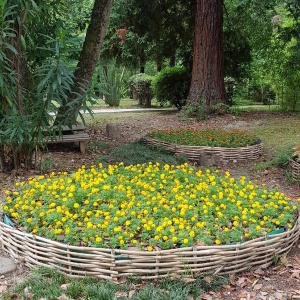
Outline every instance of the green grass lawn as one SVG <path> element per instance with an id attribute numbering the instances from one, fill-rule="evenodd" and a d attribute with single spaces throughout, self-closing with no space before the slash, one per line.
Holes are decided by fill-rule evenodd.
<path id="1" fill-rule="evenodd" d="M 165 279 L 158 281 L 151 281 L 146 284 L 144 281 L 128 277 L 125 283 L 123 279 L 120 283 L 115 283 L 107 281 L 102 281 L 96 278 L 83 278 L 79 279 L 69 278 L 52 269 L 40 268 L 32 270 L 27 280 L 8 293 L 3 294 L 3 300 L 20 299 L 26 299 L 39 300 L 43 299 L 52 300 L 62 299 L 75 300 L 123 300 L 127 299 L 136 300 L 187 300 L 200 299 L 201 295 L 207 291 L 213 291 L 219 288 L 228 282 L 227 278 L 219 276 L 200 276 L 194 280 L 175 280 Z"/>
<path id="2" fill-rule="evenodd" d="M 134 100 L 129 98 L 123 98 L 122 100 L 121 98 L 120 105 L 117 107 L 112 107 L 106 104 L 104 100 L 102 99 L 96 99 L 95 103 L 89 106 L 92 109 L 108 109 L 112 108 L 113 109 L 118 108 L 122 109 L 129 108 L 141 108 L 139 104 L 138 100 Z M 151 102 L 151 107 L 156 108 L 162 107 L 160 105 L 154 97 Z"/>

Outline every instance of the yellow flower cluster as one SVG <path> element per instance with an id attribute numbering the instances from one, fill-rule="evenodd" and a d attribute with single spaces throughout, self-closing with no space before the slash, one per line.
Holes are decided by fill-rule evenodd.
<path id="1" fill-rule="evenodd" d="M 179 166 L 151 163 L 125 166 L 121 163 L 104 168 L 101 164 L 87 169 L 83 166 L 73 173 L 53 173 L 48 176 L 41 176 L 16 184 L 16 192 L 6 191 L 6 203 L 3 208 L 6 214 L 27 228 L 28 232 L 77 245 L 88 245 L 100 247 L 124 247 L 133 246 L 148 250 L 190 246 L 199 243 L 208 245 L 229 243 L 243 241 L 267 234 L 279 228 L 291 229 L 297 214 L 297 206 L 281 193 L 277 191 L 269 191 L 256 185 L 242 176 L 238 179 L 233 178 L 228 171 L 222 176 L 216 171 L 196 169 L 187 163 Z"/>

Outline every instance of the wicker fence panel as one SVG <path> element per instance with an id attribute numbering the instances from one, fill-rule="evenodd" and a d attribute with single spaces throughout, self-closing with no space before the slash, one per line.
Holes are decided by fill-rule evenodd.
<path id="1" fill-rule="evenodd" d="M 151 138 L 145 137 L 140 140 L 145 144 L 155 146 L 161 148 L 165 150 L 169 150 L 177 155 L 182 155 L 193 161 L 200 161 L 204 157 L 212 157 L 214 160 L 219 161 L 237 160 L 238 161 L 249 160 L 253 160 L 257 159 L 261 156 L 263 144 L 261 143 L 254 145 L 242 147 L 233 148 L 225 147 L 218 147 L 196 146 L 188 146 L 176 144 L 165 142 Z"/>
<path id="2" fill-rule="evenodd" d="M 294 160 L 296 159 L 291 158 L 289 161 L 290 168 L 291 172 L 292 178 L 297 181 L 300 181 L 300 161 Z"/>
<path id="3" fill-rule="evenodd" d="M 198 246 L 157 251 L 126 250 L 76 246 L 68 245 L 45 238 L 23 232 L 9 226 L 0 221 L 0 239 L 4 250 L 17 262 L 24 262 L 28 267 L 41 266 L 52 267 L 72 277 L 92 276 L 104 279 L 115 280 L 121 277 L 134 276 L 144 279 L 151 279 L 168 277 L 175 278 L 179 276 L 192 277 L 205 273 L 223 274 L 240 272 L 255 267 L 266 267 L 273 263 L 275 257 L 289 251 L 299 238 L 300 228 L 299 216 L 292 229 L 287 231 L 255 239 L 243 243 L 215 246 Z"/>

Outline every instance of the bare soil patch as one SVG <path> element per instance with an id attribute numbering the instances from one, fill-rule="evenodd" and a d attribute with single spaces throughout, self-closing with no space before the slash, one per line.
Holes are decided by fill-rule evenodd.
<path id="1" fill-rule="evenodd" d="M 86 128 L 91 137 L 91 141 L 87 144 L 87 150 L 85 154 L 80 153 L 77 145 L 65 144 L 61 145 L 57 144 L 50 147 L 48 152 L 43 154 L 43 158 L 49 162 L 48 171 L 72 171 L 83 165 L 89 166 L 95 163 L 98 157 L 109 152 L 113 147 L 138 140 L 147 133 L 155 129 L 192 127 L 193 128 L 215 127 L 220 128 L 236 128 L 252 130 L 258 127 L 262 128 L 271 121 L 280 118 L 295 118 L 299 120 L 299 116 L 284 116 L 279 114 L 260 112 L 246 113 L 239 116 L 228 115 L 224 116 L 216 116 L 204 121 L 186 120 L 181 120 L 176 113 L 141 113 L 124 115 L 118 119 L 107 118 L 103 120 L 99 115 Z M 287 256 L 283 256 L 274 266 L 264 269 L 253 270 L 230 277 L 230 283 L 217 292 L 211 292 L 204 295 L 202 299 L 260 299 L 265 300 L 270 299 L 300 299 L 300 247 L 298 243 Z M 274 168 L 260 171 L 255 170 L 254 163 L 268 161 L 273 154 L 273 148 L 264 149 L 263 155 L 259 161 L 249 161 L 242 163 L 228 163 L 217 167 L 222 171 L 229 170 L 233 176 L 245 175 L 252 180 L 265 184 L 270 188 L 278 188 L 293 200 L 300 197 L 300 186 L 287 181 L 286 170 Z M 21 170 L 17 173 L 0 173 L 0 188 L 1 192 L 12 186 L 15 180 L 22 180 L 29 176 L 33 176 L 38 172 L 33 170 L 26 172 Z M 26 277 L 28 270 L 20 264 L 17 270 L 0 278 L 0 291 L 16 284 Z M 107 138 L 105 126 L 108 122 L 118 123 L 119 132 L 117 139 Z M 0 249 L 0 256 L 6 255 Z"/>

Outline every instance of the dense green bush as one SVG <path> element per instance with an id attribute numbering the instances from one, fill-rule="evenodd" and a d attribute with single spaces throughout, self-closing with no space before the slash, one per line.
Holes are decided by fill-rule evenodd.
<path id="1" fill-rule="evenodd" d="M 260 102 L 266 105 L 272 104 L 273 103 L 274 104 L 276 97 L 276 95 L 271 86 L 267 84 L 254 84 L 249 86 L 249 97 L 252 101 L 256 102 Z"/>
<path id="2" fill-rule="evenodd" d="M 190 75 L 188 71 L 182 67 L 176 66 L 174 67 L 168 67 L 164 69 L 155 76 L 153 81 L 153 85 L 154 91 L 157 101 L 162 104 L 170 103 L 174 105 L 180 110 L 185 104 L 186 99 L 188 95 L 190 83 Z"/>
<path id="3" fill-rule="evenodd" d="M 151 107 L 151 100 L 153 96 L 151 86 L 153 77 L 143 73 L 132 75 L 129 80 L 129 85 L 130 93 L 132 98 L 139 101 L 140 106 L 145 107 Z"/>

